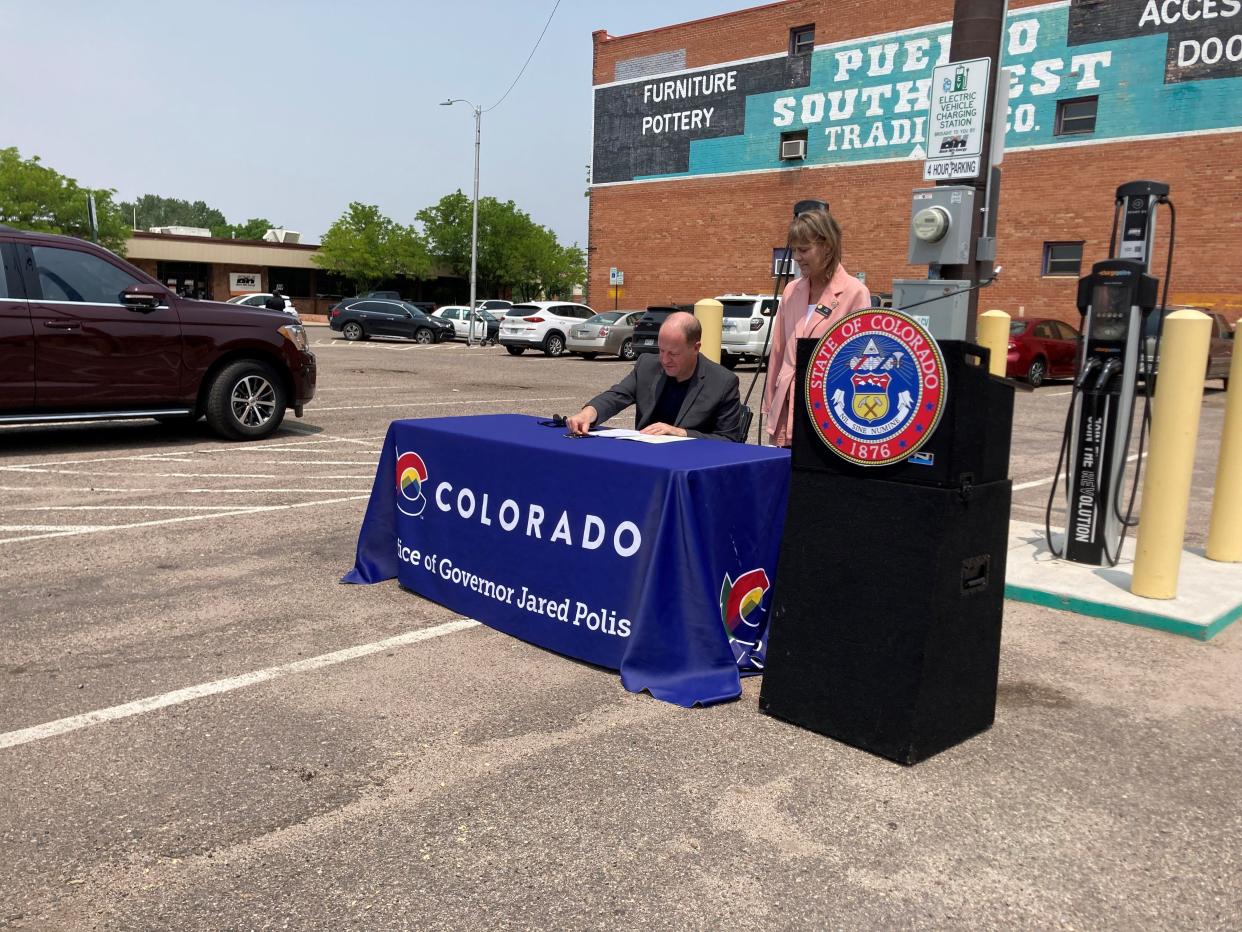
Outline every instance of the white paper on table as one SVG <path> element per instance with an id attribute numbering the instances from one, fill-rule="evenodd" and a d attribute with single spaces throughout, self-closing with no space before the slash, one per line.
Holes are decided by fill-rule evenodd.
<path id="1" fill-rule="evenodd" d="M 632 440 L 640 442 L 656 444 L 696 439 L 692 437 L 683 437 L 668 435 L 649 435 L 633 429 L 619 428 L 593 430 L 589 436 L 616 439 Z"/>

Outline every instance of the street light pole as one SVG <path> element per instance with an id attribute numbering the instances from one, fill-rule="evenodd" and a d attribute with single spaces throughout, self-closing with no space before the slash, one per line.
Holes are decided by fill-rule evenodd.
<path id="1" fill-rule="evenodd" d="M 478 221 L 478 203 L 482 108 L 465 99 L 450 99 L 440 105 L 449 106 L 458 102 L 465 102 L 473 109 L 475 121 L 474 167 L 472 210 L 471 258 L 470 279 L 470 291 L 467 342 L 469 347 L 474 345 L 474 330 L 477 313 L 477 243 Z"/>

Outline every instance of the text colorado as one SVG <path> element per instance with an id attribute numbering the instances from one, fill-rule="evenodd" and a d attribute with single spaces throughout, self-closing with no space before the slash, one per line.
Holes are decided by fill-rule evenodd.
<path id="1" fill-rule="evenodd" d="M 527 503 L 524 507 L 512 499 L 505 499 L 496 508 L 486 491 L 479 496 L 471 489 L 464 487 L 455 492 L 452 483 L 445 481 L 436 486 L 434 500 L 438 509 L 445 513 L 455 513 L 463 519 L 474 520 L 485 526 L 497 526 L 507 532 L 518 532 L 542 541 L 545 521 L 549 516 L 541 504 Z M 608 540 L 616 554 L 624 558 L 633 557 L 642 547 L 642 535 L 637 525 L 627 520 L 620 522 L 611 531 L 601 517 L 590 514 L 582 515 L 580 519 L 572 520 L 568 511 L 561 511 L 547 540 L 586 550 L 597 550 Z"/>

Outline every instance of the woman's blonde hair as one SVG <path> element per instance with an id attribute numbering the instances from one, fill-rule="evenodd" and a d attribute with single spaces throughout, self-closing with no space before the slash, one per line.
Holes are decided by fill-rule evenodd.
<path id="1" fill-rule="evenodd" d="M 817 243 L 825 243 L 828 248 L 827 276 L 831 278 L 841 260 L 843 236 L 840 226 L 827 210 L 812 210 L 797 215 L 789 228 L 789 244 L 791 248 L 811 246 Z"/>

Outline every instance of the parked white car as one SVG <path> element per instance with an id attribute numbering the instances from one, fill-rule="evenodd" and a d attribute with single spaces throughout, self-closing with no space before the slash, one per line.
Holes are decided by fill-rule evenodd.
<path id="1" fill-rule="evenodd" d="M 502 317 L 513 307 L 514 302 L 503 299 L 482 299 L 477 301 L 476 308 L 488 311 L 497 319 Z"/>
<path id="2" fill-rule="evenodd" d="M 520 355 L 527 349 L 540 349 L 548 356 L 560 356 L 565 351 L 567 338 L 571 328 L 595 316 L 595 312 L 586 305 L 554 301 L 538 301 L 514 305 L 500 321 L 499 341 L 511 355 Z"/>
<path id="3" fill-rule="evenodd" d="M 248 293 L 230 298 L 226 303 L 254 307 L 266 307 L 266 301 L 272 297 L 271 293 Z M 288 297 L 284 295 L 285 311 L 296 319 L 300 319 L 299 313 L 293 303 Z"/>
<path id="4" fill-rule="evenodd" d="M 722 324 L 721 349 L 721 362 L 726 368 L 733 369 L 742 360 L 758 361 L 771 353 L 770 341 L 766 344 L 771 322 L 779 303 L 779 298 L 775 299 L 770 295 L 728 294 L 715 298 L 723 304 L 724 314 Z"/>
<path id="5" fill-rule="evenodd" d="M 453 325 L 456 339 L 468 340 L 471 326 L 470 311 L 469 306 L 442 306 L 434 311 L 431 315 L 448 321 Z M 474 312 L 473 331 L 473 340 L 485 341 L 494 339 L 496 327 L 492 325 L 495 318 L 486 310 L 479 309 Z"/>

